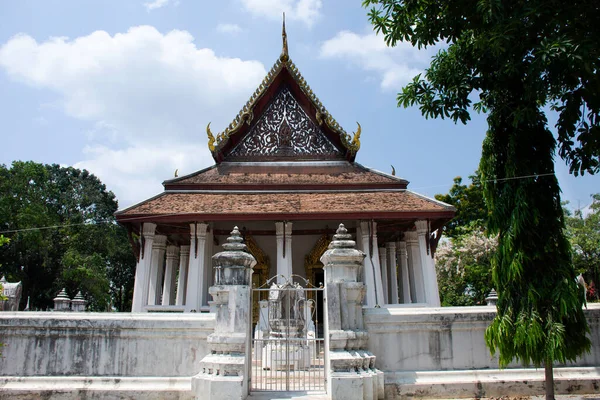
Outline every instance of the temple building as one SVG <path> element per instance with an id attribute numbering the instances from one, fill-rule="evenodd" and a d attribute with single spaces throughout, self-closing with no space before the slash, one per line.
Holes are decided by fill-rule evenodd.
<path id="1" fill-rule="evenodd" d="M 197 172 L 163 182 L 164 192 L 115 214 L 118 222 L 128 229 L 131 242 L 138 257 L 132 311 L 204 312 L 209 310 L 209 287 L 213 284 L 212 255 L 220 250 L 233 226 L 238 226 L 248 248 L 257 261 L 252 280 L 257 287 L 276 275 L 283 279 L 294 274 L 306 278 L 311 285 L 318 286 L 324 282 L 323 266 L 319 260 L 327 248 L 339 223 L 344 223 L 366 255 L 362 272 L 367 289 L 365 304 L 368 308 L 394 304 L 418 305 L 435 307 L 440 305 L 433 255 L 444 224 L 456 213 L 453 207 L 409 190 L 407 180 L 365 167 L 355 161 L 360 145 L 361 126 L 357 124 L 356 132 L 351 136 L 338 124 L 315 95 L 289 56 L 284 24 L 282 53 L 260 85 L 229 126 L 215 136 L 207 125 L 208 144 L 216 164 Z"/>

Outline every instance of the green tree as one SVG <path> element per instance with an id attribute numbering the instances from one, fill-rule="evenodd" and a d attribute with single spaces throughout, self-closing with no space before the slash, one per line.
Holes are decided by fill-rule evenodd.
<path id="1" fill-rule="evenodd" d="M 557 132 L 560 153 L 574 174 L 596 173 L 600 166 L 600 76 L 600 6 L 596 0 L 577 0 L 569 2 L 541 0 L 520 1 L 480 0 L 435 1 L 421 0 L 364 0 L 364 6 L 373 5 L 369 15 L 376 31 L 383 33 L 387 44 L 393 46 L 400 41 L 407 41 L 418 47 L 440 44 L 444 46 L 433 59 L 424 76 L 419 75 L 398 94 L 398 105 L 407 106 L 418 104 L 424 117 L 446 118 L 467 123 L 473 110 L 487 112 L 488 129 L 479 166 L 488 212 L 487 234 L 498 235 L 498 251 L 493 261 L 493 279 L 499 295 L 497 316 L 486 332 L 486 341 L 492 352 L 498 351 L 501 367 L 516 359 L 528 364 L 544 365 L 546 372 L 546 398 L 554 398 L 552 363 L 573 360 L 590 348 L 589 331 L 582 308 L 584 302 L 583 293 L 576 284 L 570 246 L 565 234 L 559 187 L 554 171 L 555 138 L 549 129 L 544 107 L 549 105 L 558 113 Z"/>
<path id="2" fill-rule="evenodd" d="M 585 217 L 581 210 L 575 211 L 574 215 L 566 214 L 567 233 L 573 249 L 573 258 L 575 267 L 577 272 L 582 273 L 589 287 L 588 292 L 588 300 L 595 301 L 599 301 L 598 285 L 600 277 L 600 193 L 592 196 L 593 201 L 589 207 L 589 212 Z"/>
<path id="3" fill-rule="evenodd" d="M 69 295 L 74 296 L 79 289 L 83 292 L 92 310 L 107 310 L 112 301 L 111 295 L 114 285 L 110 278 L 119 268 L 130 275 L 135 266 L 135 260 L 130 250 L 128 258 L 124 249 L 129 247 L 124 229 L 116 225 L 113 214 L 117 209 L 117 200 L 93 174 L 73 168 L 17 161 L 9 168 L 0 165 L 0 230 L 11 239 L 10 244 L 0 249 L 0 259 L 3 263 L 2 272 L 14 280 L 23 281 L 23 303 L 30 295 L 32 308 L 44 309 L 53 306 L 52 300 L 61 288 L 66 287 Z M 121 289 L 131 287 L 133 283 L 121 283 Z M 126 302 L 119 300 L 119 304 L 127 306 Z"/>
<path id="4" fill-rule="evenodd" d="M 456 215 L 445 227 L 444 234 L 451 238 L 456 238 L 476 230 L 480 231 L 485 229 L 485 225 L 487 217 L 487 208 L 484 199 L 482 188 L 480 183 L 479 172 L 474 175 L 470 176 L 471 184 L 467 185 L 462 184 L 462 177 L 458 177 L 454 178 L 454 183 L 448 194 L 436 194 L 435 198 L 440 201 L 453 205 L 456 209 Z"/>

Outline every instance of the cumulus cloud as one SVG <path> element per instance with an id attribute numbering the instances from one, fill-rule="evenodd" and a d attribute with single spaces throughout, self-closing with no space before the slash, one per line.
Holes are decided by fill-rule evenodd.
<path id="1" fill-rule="evenodd" d="M 164 0 L 155 0 L 153 1 L 144 3 L 144 6 L 148 12 L 152 11 L 152 10 L 161 8 L 168 5 L 170 3 L 172 3 L 176 5 L 178 4 L 178 1 Z"/>
<path id="2" fill-rule="evenodd" d="M 290 20 L 296 20 L 301 21 L 310 27 L 320 18 L 320 10 L 322 6 L 322 0 L 241 0 L 244 7 L 254 15 L 259 16 L 266 17 L 273 20 L 281 20 L 283 11 L 286 13 L 286 18 Z"/>
<path id="3" fill-rule="evenodd" d="M 95 173 L 110 187 L 114 187 L 123 206 L 140 200 L 147 192 L 147 182 L 157 182 L 173 176 L 173 171 L 178 167 L 181 174 L 192 172 L 207 165 L 212 161 L 206 148 L 205 125 L 211 120 L 216 130 L 227 125 L 267 72 L 260 62 L 217 56 L 212 49 L 196 47 L 189 32 L 175 30 L 164 34 L 149 26 L 140 26 L 112 36 L 102 30 L 71 40 L 67 38 L 53 38 L 40 43 L 28 35 L 17 35 L 0 47 L 0 66 L 11 78 L 33 87 L 52 90 L 57 94 L 57 103 L 68 116 L 91 123 L 90 130 L 81 133 L 86 136 L 89 145 L 84 152 L 84 159 L 77 164 Z"/>
<path id="4" fill-rule="evenodd" d="M 217 31 L 224 33 L 235 34 L 239 33 L 243 30 L 242 29 L 239 25 L 235 24 L 226 23 L 222 23 L 217 25 Z"/>
<path id="5" fill-rule="evenodd" d="M 437 48 L 431 48 L 419 50 L 413 47 L 408 43 L 400 43 L 394 48 L 387 47 L 382 37 L 374 33 L 360 34 L 349 31 L 340 31 L 332 38 L 322 43 L 320 50 L 320 56 L 324 58 L 335 58 L 350 62 L 368 71 L 375 72 L 379 76 L 382 89 L 397 89 L 408 82 L 416 75 L 424 70 L 429 64 L 431 57 L 437 52 Z"/>
<path id="6" fill-rule="evenodd" d="M 204 143 L 171 143 L 165 140 L 161 143 L 143 143 L 119 149 L 112 148 L 102 145 L 87 145 L 83 151 L 85 159 L 75 164 L 74 167 L 91 171 L 99 177 L 103 182 L 110 181 L 112 190 L 119 194 L 120 205 L 122 208 L 135 202 L 144 200 L 163 191 L 161 180 L 172 179 L 175 171 L 179 170 L 179 176 L 198 170 L 198 160 L 209 160 L 211 157 L 207 147 Z"/>

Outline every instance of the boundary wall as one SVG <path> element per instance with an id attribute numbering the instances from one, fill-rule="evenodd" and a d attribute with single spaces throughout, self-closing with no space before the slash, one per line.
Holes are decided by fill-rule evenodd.
<path id="1" fill-rule="evenodd" d="M 200 360 L 209 353 L 206 337 L 214 331 L 215 321 L 214 314 L 92 313 L 50 312 L 1 312 L 0 317 L 0 342 L 4 344 L 0 361 L 0 399 L 27 398 L 47 398 L 66 399 L 97 398 L 192 399 L 190 377 L 198 373 Z"/>
<path id="2" fill-rule="evenodd" d="M 513 363 L 503 370 L 499 370 L 497 357 L 491 355 L 485 344 L 484 334 L 495 315 L 495 307 L 482 306 L 474 307 L 413 308 L 386 306 L 386 308 L 365 309 L 365 325 L 369 333 L 368 349 L 376 356 L 376 367 L 385 372 L 386 399 L 421 397 L 435 397 L 448 398 L 543 394 L 544 369 L 524 368 L 521 364 Z M 589 304 L 585 314 L 591 330 L 589 336 L 592 342 L 592 349 L 575 363 L 556 365 L 555 378 L 558 393 L 600 393 L 600 304 Z"/>

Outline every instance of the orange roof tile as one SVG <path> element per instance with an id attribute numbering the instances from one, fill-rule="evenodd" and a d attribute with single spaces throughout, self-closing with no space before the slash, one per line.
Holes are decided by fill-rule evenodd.
<path id="1" fill-rule="evenodd" d="M 270 215 L 291 214 L 305 215 L 316 214 L 331 214 L 406 213 L 417 213 L 421 214 L 434 213 L 453 214 L 454 208 L 408 191 L 381 191 L 377 192 L 336 192 L 314 193 L 225 193 L 221 194 L 211 193 L 188 193 L 166 192 L 142 203 L 117 213 L 118 221 L 127 222 L 127 216 L 165 216 L 182 215 L 213 216 L 257 215 L 264 219 Z"/>

